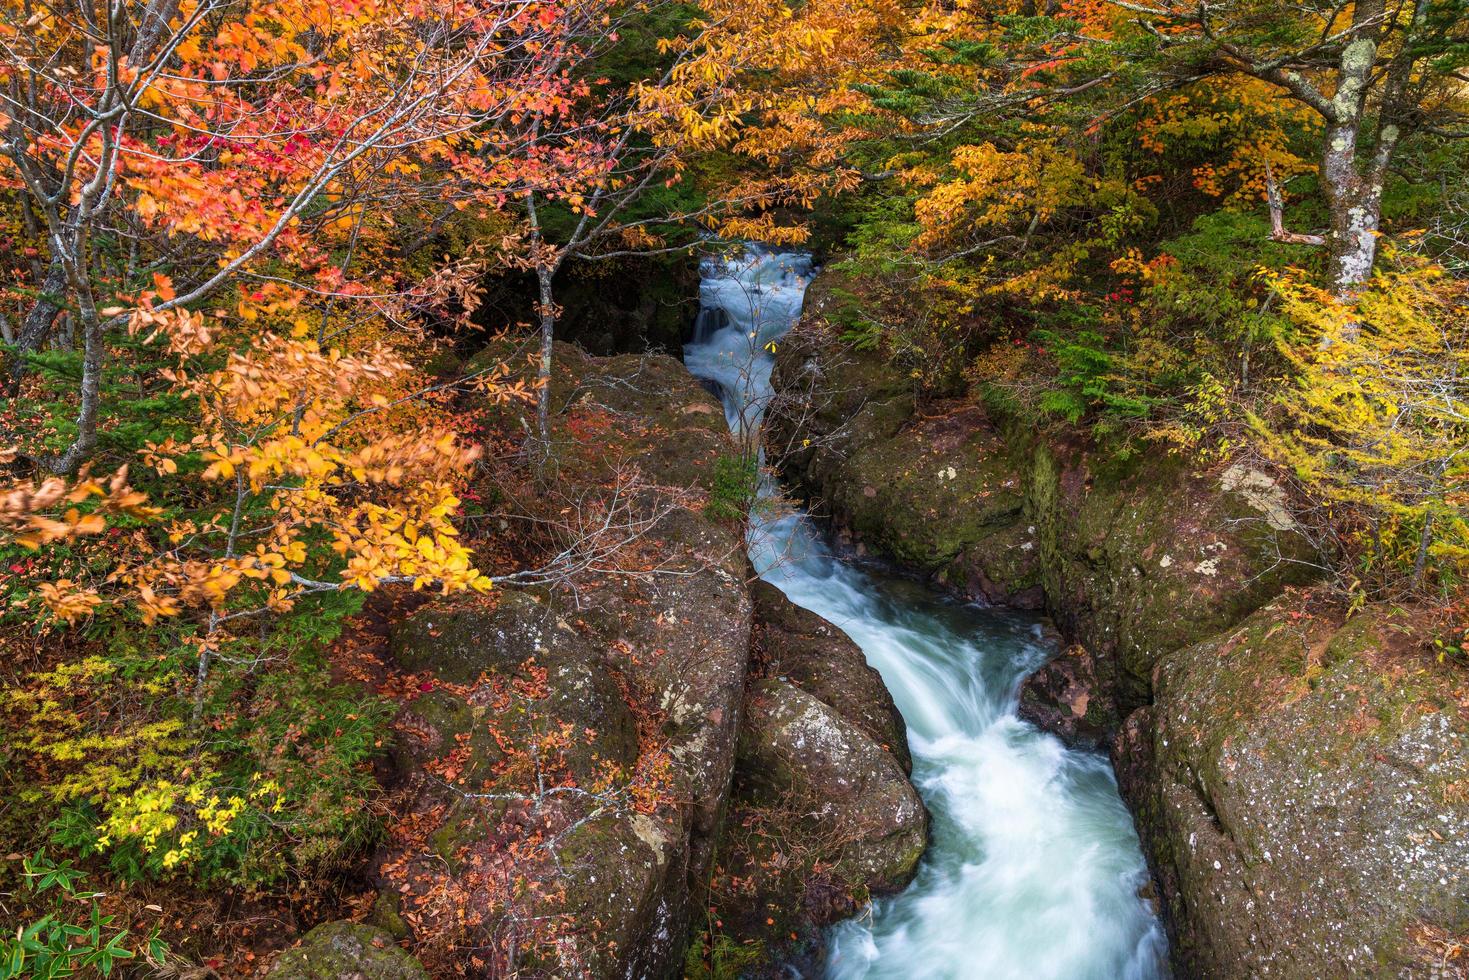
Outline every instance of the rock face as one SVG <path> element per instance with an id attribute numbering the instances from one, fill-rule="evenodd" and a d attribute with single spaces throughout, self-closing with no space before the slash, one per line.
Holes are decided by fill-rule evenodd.
<path id="1" fill-rule="evenodd" d="M 383 930 L 368 925 L 345 922 L 330 922 L 317 927 L 307 934 L 301 945 L 282 954 L 269 976 L 275 980 L 428 980 L 428 973 Z"/>
<path id="2" fill-rule="evenodd" d="M 1370 608 L 1343 625 L 1338 615 L 1313 616 L 1282 602 L 1259 611 L 1232 630 L 1163 658 L 1156 671 L 1156 704 L 1131 715 L 1115 750 L 1119 781 L 1135 812 L 1170 915 L 1175 960 L 1186 977 L 1396 977 L 1463 976 L 1445 956 L 1469 929 L 1469 688 L 1462 674 L 1410 649 L 1414 626 L 1386 608 Z"/>
<path id="3" fill-rule="evenodd" d="M 807 315 L 778 351 L 774 379 L 780 395 L 770 408 L 768 448 L 791 482 L 858 547 L 885 555 L 972 597 L 994 603 L 1046 610 L 1066 635 L 1090 651 L 1096 698 L 1118 719 L 1150 700 L 1152 668 L 1160 656 L 1235 623 L 1299 577 L 1298 566 L 1277 560 L 1303 547 L 1295 534 L 1280 527 L 1281 514 L 1268 482 L 1247 471 L 1199 476 L 1156 454 L 1112 458 L 1072 436 L 1042 434 L 961 399 L 916 407 L 910 385 L 879 357 L 842 346 L 822 315 L 830 287 L 819 278 L 808 293 Z"/>
<path id="4" fill-rule="evenodd" d="M 1074 435 L 1034 432 L 966 401 L 915 403 L 910 386 L 877 357 L 844 348 L 821 313 L 831 286 L 818 279 L 808 293 L 807 317 L 776 355 L 777 399 L 767 417 L 771 458 L 781 460 L 788 477 L 857 549 L 880 553 L 976 599 L 1047 610 L 1072 645 L 1022 686 L 1019 712 L 1074 745 L 1112 746 L 1115 765 L 1156 880 L 1180 977 L 1465 977 L 1460 961 L 1469 922 L 1469 679 L 1429 657 L 1420 626 L 1385 609 L 1367 609 L 1349 621 L 1302 585 L 1289 560 L 1305 552 L 1279 487 L 1264 474 L 1238 465 L 1199 475 L 1155 455 L 1112 459 Z"/>
<path id="5" fill-rule="evenodd" d="M 1017 711 L 1019 716 L 1056 735 L 1071 746 L 1093 748 L 1102 747 L 1118 729 L 1119 722 L 1111 702 L 1105 697 L 1099 697 L 1095 665 L 1091 654 L 1081 645 L 1073 643 L 1038 671 L 1022 685 Z"/>
<path id="6" fill-rule="evenodd" d="M 596 359 L 564 347 L 555 395 L 567 404 L 557 458 L 561 485 L 594 487 L 611 482 L 608 467 L 637 467 L 643 481 L 624 519 L 647 522 L 645 536 L 668 574 L 600 583 L 586 578 L 579 593 L 505 588 L 487 596 L 433 601 L 393 626 L 389 647 L 399 669 L 420 678 L 399 717 L 398 769 L 418 790 L 407 824 L 420 832 L 380 855 L 384 890 L 407 880 L 401 915 L 409 923 L 434 917 L 432 932 L 462 928 L 465 943 L 508 953 L 506 916 L 514 903 L 526 903 L 536 921 L 553 924 L 515 937 L 514 967 L 527 976 L 656 978 L 677 975 L 692 917 L 706 884 L 730 790 L 749 659 L 751 612 L 740 529 L 704 516 L 697 493 L 714 458 L 731 449 L 722 411 L 677 363 L 662 357 Z M 615 449 L 581 440 L 577 430 L 611 416 L 622 426 Z M 505 874 L 536 884 L 529 894 L 506 884 Z M 441 916 L 455 906 L 470 913 L 448 927 Z"/>
<path id="7" fill-rule="evenodd" d="M 408 774 L 440 773 L 449 759 L 451 778 L 426 781 L 419 808 L 439 814 L 425 855 L 390 855 L 406 862 L 409 881 L 451 879 L 447 886 L 472 903 L 483 889 L 476 872 L 500 859 L 506 834 L 532 818 L 499 800 L 530 799 L 554 842 L 525 854 L 519 871 L 548 885 L 536 912 L 567 924 L 549 950 L 518 964 L 529 975 L 643 978 L 674 975 L 688 929 L 692 903 L 707 875 L 732 770 L 748 644 L 748 602 L 735 586 L 725 611 L 715 607 L 690 576 L 656 593 L 660 648 L 649 659 L 676 663 L 642 669 L 617 656 L 632 632 L 614 638 L 567 622 L 572 613 L 553 598 L 506 592 L 492 607 L 428 605 L 403 624 L 393 641 L 405 663 L 418 665 L 442 653 L 445 670 L 435 675 L 446 684 L 405 705 L 405 727 L 417 736 L 399 748 L 402 765 Z M 662 716 L 663 753 L 651 760 L 640 744 L 639 704 L 622 693 L 629 687 L 640 689 L 661 671 L 680 678 L 656 689 L 672 708 Z M 405 896 L 411 909 L 426 906 L 434 890 Z M 643 777 L 641 770 L 655 764 L 668 767 L 656 779 Z M 537 796 L 535 781 L 542 778 L 552 789 Z"/>
<path id="8" fill-rule="evenodd" d="M 557 485 L 601 494 L 617 483 L 626 487 L 617 520 L 642 527 L 638 547 L 656 558 L 657 574 L 579 577 L 575 587 L 502 588 L 485 595 L 431 600 L 392 624 L 387 648 L 403 682 L 393 755 L 400 784 L 393 824 L 374 864 L 380 892 L 368 926 L 340 922 L 321 927 L 279 961 L 280 977 L 395 977 L 394 964 L 426 974 L 392 940 L 408 940 L 435 974 L 488 975 L 504 966 L 517 976 L 640 980 L 683 976 L 685 946 L 705 912 L 718 853 L 768 869 L 723 935 L 742 946 L 766 937 L 769 905 L 791 929 L 825 921 L 869 893 L 900 887 L 910 878 L 926 841 L 927 815 L 907 776 L 909 761 L 902 719 L 858 648 L 830 624 L 789 604 L 777 590 L 757 584 L 762 623 L 758 642 L 742 527 L 707 506 L 718 459 L 734 451 L 721 408 L 675 360 L 656 356 L 598 359 L 563 346 L 555 380 Z"/>
<path id="9" fill-rule="evenodd" d="M 786 680 L 823 703 L 860 730 L 897 760 L 906 775 L 912 766 L 906 735 L 906 726 L 878 672 L 869 665 L 859 647 L 826 619 L 789 601 L 774 585 L 758 580 L 750 587 L 755 611 L 755 649 L 763 659 L 762 673 Z"/>
<path id="10" fill-rule="evenodd" d="M 928 813 L 907 776 L 911 765 L 904 724 L 882 682 L 853 642 L 823 618 L 793 605 L 774 586 L 758 581 L 753 587 L 756 614 L 755 647 L 759 677 L 750 684 L 739 740 L 734 794 L 712 898 L 727 934 L 760 942 L 767 959 L 820 961 L 820 928 L 852 912 L 870 896 L 899 890 L 911 880 L 927 842 Z"/>
<path id="11" fill-rule="evenodd" d="M 752 799 L 791 805 L 814 832 L 829 835 L 822 857 L 836 861 L 838 877 L 876 892 L 892 892 L 908 882 L 926 843 L 928 819 L 924 806 L 892 754 L 831 707 L 787 681 L 768 678 L 752 686 L 739 745 L 739 774 Z"/>

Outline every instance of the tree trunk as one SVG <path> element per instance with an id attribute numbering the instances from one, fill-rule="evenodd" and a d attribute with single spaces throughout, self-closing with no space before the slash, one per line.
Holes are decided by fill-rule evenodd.
<path id="1" fill-rule="evenodd" d="M 1332 136 L 1330 131 L 1322 171 L 1330 223 L 1328 242 L 1331 282 L 1334 293 L 1341 299 L 1353 299 L 1370 277 L 1374 266 L 1381 207 L 1381 191 L 1359 174 L 1355 158 L 1355 137 L 1348 142 L 1346 136 Z M 1334 148 L 1340 142 L 1349 146 L 1351 150 L 1339 151 Z"/>
<path id="2" fill-rule="evenodd" d="M 1352 300 L 1371 275 L 1375 258 L 1381 201 L 1381 173 L 1374 170 L 1365 176 L 1362 171 L 1359 154 L 1367 90 L 1377 55 L 1377 43 L 1370 35 L 1349 42 L 1341 55 L 1338 87 L 1331 100 L 1331 111 L 1326 129 L 1321 168 L 1321 176 L 1329 214 L 1330 228 L 1328 243 L 1332 289 L 1342 300 Z M 1360 22 L 1370 21 L 1374 10 L 1380 10 L 1380 4 L 1359 4 L 1356 15 Z M 1377 148 L 1391 153 L 1391 144 Z"/>
<path id="3" fill-rule="evenodd" d="M 40 293 L 23 322 L 14 347 L 14 360 L 11 366 L 11 374 L 7 387 L 7 395 L 12 398 L 18 396 L 20 384 L 27 372 L 27 356 L 41 349 L 47 339 L 62 308 L 62 300 L 68 281 L 65 265 L 58 259 L 53 259 L 40 289 Z"/>
<path id="4" fill-rule="evenodd" d="M 94 452 L 97 442 L 97 428 L 100 412 L 104 338 L 102 325 L 94 320 L 84 330 L 84 348 L 83 374 L 80 390 L 80 407 L 77 419 L 77 435 L 66 451 L 48 461 L 48 468 L 60 475 L 73 474 Z"/>
<path id="5" fill-rule="evenodd" d="M 540 358 L 538 369 L 539 389 L 537 411 L 537 429 L 543 452 L 548 453 L 550 444 L 549 422 L 551 395 L 551 375 L 553 363 L 554 337 L 556 317 L 553 288 L 554 271 L 542 263 L 537 269 L 541 341 Z"/>

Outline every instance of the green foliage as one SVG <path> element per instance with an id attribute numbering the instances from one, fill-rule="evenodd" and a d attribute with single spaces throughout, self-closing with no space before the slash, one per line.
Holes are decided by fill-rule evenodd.
<path id="1" fill-rule="evenodd" d="M 745 520 L 756 499 L 759 486 L 758 460 L 751 453 L 736 454 L 722 454 L 715 460 L 709 501 L 705 510 L 711 517 L 721 520 Z"/>
<path id="2" fill-rule="evenodd" d="M 76 976 L 111 976 L 119 966 L 137 960 L 140 954 L 155 966 L 164 966 L 168 948 L 159 938 L 157 928 L 139 940 L 131 937 L 127 928 L 117 926 L 114 915 L 102 913 L 102 893 L 82 890 L 86 875 L 68 861 L 54 862 L 41 852 L 22 860 L 22 896 L 28 907 L 44 909 L 38 916 L 19 925 L 14 934 L 0 937 L 0 980 L 45 980 Z"/>
<path id="3" fill-rule="evenodd" d="M 831 291 L 832 306 L 825 313 L 827 320 L 841 330 L 840 339 L 860 350 L 867 351 L 877 350 L 885 336 L 883 325 L 865 315 L 860 299 L 854 293 L 838 288 Z"/>
<path id="4" fill-rule="evenodd" d="M 1082 331 L 1070 337 L 1050 331 L 1038 331 L 1032 338 L 1044 345 L 1055 359 L 1057 366 L 1056 387 L 1042 395 L 1039 406 L 1047 413 L 1060 416 L 1075 424 L 1093 409 L 1114 417 L 1138 419 L 1146 417 L 1150 408 L 1150 400 L 1127 392 L 1125 379 L 1117 372 L 1116 357 L 1105 348 L 1105 339 L 1093 331 Z"/>
<path id="5" fill-rule="evenodd" d="M 160 443 L 170 436 L 186 438 L 191 433 L 187 418 L 193 407 L 190 400 L 154 380 L 157 368 L 172 366 L 161 346 L 143 344 L 140 339 L 121 334 L 114 338 L 114 346 L 121 356 L 110 363 L 102 378 L 103 399 L 98 437 L 98 457 L 129 459 L 148 442 Z M 47 420 L 42 444 L 31 448 L 55 452 L 64 449 L 76 435 L 76 407 L 71 401 L 82 374 L 82 353 L 78 348 L 43 349 L 27 356 L 37 381 L 28 408 Z"/>
<path id="6" fill-rule="evenodd" d="M 236 637 L 216 655 L 223 664 L 200 712 L 212 722 L 207 741 L 192 719 L 194 706 L 180 680 L 191 676 L 195 658 L 165 624 L 119 630 L 103 655 L 90 656 L 32 676 L 4 693 L 0 713 L 12 762 L 22 775 L 17 795 L 33 826 L 48 826 L 51 844 L 82 857 L 98 857 L 123 881 L 184 875 L 201 883 L 224 881 L 253 886 L 336 867 L 373 841 L 380 821 L 369 805 L 378 788 L 370 764 L 382 751 L 393 706 L 355 686 L 333 683 L 323 652 L 361 603 L 360 594 L 342 593 L 309 599 L 256 635 Z"/>
<path id="7" fill-rule="evenodd" d="M 764 944 L 758 941 L 738 942 L 712 925 L 710 931 L 697 933 L 689 944 L 686 954 L 684 976 L 685 980 L 738 980 L 750 970 L 763 964 L 768 956 Z"/>

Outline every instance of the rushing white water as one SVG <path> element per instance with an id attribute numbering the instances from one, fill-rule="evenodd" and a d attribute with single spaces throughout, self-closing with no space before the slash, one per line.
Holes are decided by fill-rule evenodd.
<path id="1" fill-rule="evenodd" d="M 827 973 L 830 978 L 994 978 L 1075 980 L 1166 977 L 1163 931 L 1138 892 L 1147 877 L 1138 842 L 1107 761 L 1097 755 L 1074 752 L 1014 715 L 1017 687 L 1051 652 L 1036 619 L 949 601 L 918 585 L 854 566 L 836 558 L 804 513 L 774 507 L 774 486 L 768 483 L 750 531 L 750 556 L 761 576 L 850 635 L 884 679 L 908 725 L 916 783 L 933 814 L 932 838 L 916 879 L 904 893 L 875 902 L 867 915 L 838 925 L 830 934 Z M 684 359 L 692 373 L 717 385 L 734 431 L 755 434 L 771 391 L 771 345 L 795 323 L 812 269 L 809 256 L 752 250 L 734 259 L 706 261 L 701 291 L 703 311 Z"/>

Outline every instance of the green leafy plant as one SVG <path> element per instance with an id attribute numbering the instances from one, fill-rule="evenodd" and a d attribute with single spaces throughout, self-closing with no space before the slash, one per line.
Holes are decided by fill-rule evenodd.
<path id="1" fill-rule="evenodd" d="M 116 916 L 102 912 L 103 893 L 83 890 L 86 874 L 67 861 L 55 862 L 40 852 L 23 860 L 22 885 L 29 905 L 49 909 L 28 923 L 22 924 L 13 936 L 0 938 L 0 980 L 27 978 L 38 980 L 87 975 L 111 976 L 118 966 L 142 956 L 157 966 L 165 963 L 168 946 L 159 938 L 157 927 L 137 941 L 127 928 L 116 925 Z"/>
<path id="2" fill-rule="evenodd" d="M 1040 408 L 1049 414 L 1061 416 L 1073 424 L 1079 422 L 1090 410 L 1095 410 L 1115 418 L 1143 418 L 1151 408 L 1151 400 L 1128 390 L 1125 379 L 1118 371 L 1114 354 L 1106 349 L 1104 337 L 1092 331 L 1082 331 L 1071 337 L 1045 330 L 1036 332 L 1034 339 L 1048 347 L 1057 364 L 1057 387 L 1041 395 Z"/>
<path id="3" fill-rule="evenodd" d="M 723 520 L 744 520 L 756 498 L 759 482 L 758 464 L 754 456 L 747 454 L 721 455 L 715 461 L 710 497 L 706 510 L 711 517 Z"/>

